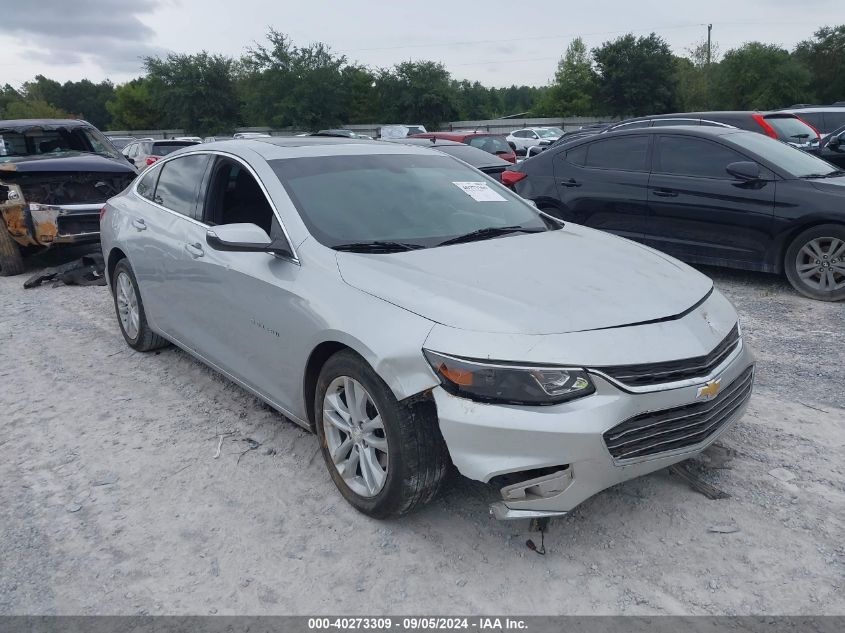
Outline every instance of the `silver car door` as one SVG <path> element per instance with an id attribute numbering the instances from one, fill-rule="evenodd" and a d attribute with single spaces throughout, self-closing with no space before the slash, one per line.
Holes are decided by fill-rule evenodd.
<path id="1" fill-rule="evenodd" d="M 204 235 L 205 228 L 197 219 L 198 195 L 203 177 L 211 158 L 209 154 L 193 154 L 171 159 L 154 168 L 159 174 L 152 199 L 148 202 L 142 224 L 135 228 L 146 237 L 143 248 L 130 258 L 142 291 L 142 298 L 156 328 L 164 334 L 181 342 L 187 328 L 185 321 L 188 316 L 184 299 L 185 292 L 191 283 L 187 262 L 191 258 L 188 245 L 197 243 L 196 231 Z"/>
<path id="2" fill-rule="evenodd" d="M 188 254 L 188 274 L 191 285 L 184 289 L 182 300 L 190 314 L 191 334 L 185 334 L 185 342 L 200 355 L 242 382 L 283 406 L 296 401 L 301 387 L 301 367 L 291 366 L 291 352 L 309 329 L 308 312 L 303 310 L 298 290 L 301 269 L 296 261 L 266 253 L 218 251 L 207 245 L 196 230 L 191 231 L 203 250 L 202 256 Z M 204 222 L 214 225 L 248 222 L 262 227 L 272 237 L 284 237 L 268 196 L 256 176 L 247 165 L 235 159 L 220 157 L 212 167 L 205 202 Z"/>

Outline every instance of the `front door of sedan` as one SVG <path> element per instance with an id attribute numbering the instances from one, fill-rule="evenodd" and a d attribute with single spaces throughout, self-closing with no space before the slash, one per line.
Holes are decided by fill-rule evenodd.
<path id="1" fill-rule="evenodd" d="M 193 332 L 185 335 L 184 342 L 205 359 L 281 406 L 294 401 L 301 387 L 301 368 L 290 367 L 292 339 L 289 331 L 302 331 L 300 320 L 307 318 L 297 291 L 302 268 L 293 260 L 261 252 L 239 252 L 216 250 L 206 243 L 206 228 L 198 227 L 194 237 L 199 247 L 193 254 L 189 253 L 186 268 L 191 283 L 184 290 L 182 299 L 189 313 L 188 321 Z M 273 239 L 285 237 L 269 200 L 254 174 L 244 163 L 232 158 L 217 156 L 211 168 L 207 189 L 202 195 L 203 223 L 209 227 L 237 223 L 251 223 L 263 228 Z"/>
<path id="2" fill-rule="evenodd" d="M 646 243 L 681 259 L 712 264 L 760 262 L 770 243 L 775 199 L 775 175 L 760 165 L 761 178 L 752 182 L 737 179 L 725 170 L 730 163 L 750 161 L 748 157 L 727 146 L 712 140 L 677 134 L 657 136 L 652 172 L 649 181 L 648 200 L 651 216 L 646 231 Z"/>
<path id="3" fill-rule="evenodd" d="M 563 208 L 563 218 L 574 222 L 636 240 L 642 240 L 646 226 L 648 210 L 647 203 L 649 137 L 645 135 L 624 135 L 612 138 L 594 138 L 582 144 L 558 153 L 554 161 L 554 172 L 558 194 Z"/>

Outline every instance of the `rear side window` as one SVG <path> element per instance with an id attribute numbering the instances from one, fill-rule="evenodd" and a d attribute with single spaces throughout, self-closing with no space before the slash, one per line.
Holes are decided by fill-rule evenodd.
<path id="1" fill-rule="evenodd" d="M 816 138 L 816 132 L 808 125 L 801 120 L 795 117 L 781 117 L 772 116 L 765 117 L 765 121 L 774 129 L 780 140 L 795 143 L 805 143 L 812 139 Z"/>
<path id="2" fill-rule="evenodd" d="M 140 177 L 137 187 L 137 193 L 148 200 L 154 201 L 154 195 L 156 184 L 160 171 L 158 168 L 154 168 L 146 171 L 146 173 Z"/>
<path id="3" fill-rule="evenodd" d="M 635 171 L 647 171 L 647 154 L 649 139 L 645 136 L 626 136 L 619 138 L 602 140 L 587 144 L 586 167 Z"/>
<path id="4" fill-rule="evenodd" d="M 574 165 L 585 166 L 587 153 L 589 145 L 584 144 L 567 151 L 565 154 L 566 161 Z"/>
<path id="5" fill-rule="evenodd" d="M 159 168 L 160 174 L 155 191 L 154 201 L 170 210 L 198 220 L 196 213 L 198 195 L 202 179 L 210 158 L 208 154 L 200 154 L 177 158 L 166 163 Z"/>
<path id="6" fill-rule="evenodd" d="M 749 160 L 741 154 L 718 143 L 696 138 L 680 136 L 660 136 L 657 148 L 657 156 L 654 172 L 658 173 L 687 176 L 709 178 L 730 179 L 725 169 L 729 163 Z"/>

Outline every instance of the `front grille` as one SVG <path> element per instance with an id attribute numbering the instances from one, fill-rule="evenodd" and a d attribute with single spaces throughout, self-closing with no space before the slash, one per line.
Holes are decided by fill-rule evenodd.
<path id="1" fill-rule="evenodd" d="M 603 436 L 606 446 L 615 460 L 627 460 L 651 456 L 699 444 L 717 432 L 750 397 L 753 381 L 753 366 L 749 366 L 743 373 L 711 401 L 698 402 L 669 409 L 641 414 L 625 421 L 605 432 Z"/>
<path id="2" fill-rule="evenodd" d="M 707 355 L 688 359 L 651 363 L 595 368 L 608 376 L 628 386 L 634 387 L 655 385 L 689 379 L 700 378 L 708 375 L 730 355 L 739 343 L 740 339 L 738 325 L 735 325 L 728 335 Z"/>

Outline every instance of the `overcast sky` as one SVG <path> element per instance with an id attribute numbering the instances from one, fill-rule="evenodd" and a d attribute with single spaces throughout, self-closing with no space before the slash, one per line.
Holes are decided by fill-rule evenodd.
<path id="1" fill-rule="evenodd" d="M 297 0 L 0 0 L 0 47 L 4 52 L 0 67 L 0 83 L 17 86 L 39 74 L 62 81 L 86 78 L 96 81 L 108 78 L 117 84 L 142 74 L 141 56 L 205 50 L 237 56 L 255 41 L 262 41 L 269 25 L 290 36 L 299 45 L 321 40 L 350 59 L 372 67 L 387 67 L 405 60 L 429 59 L 443 62 L 455 78 L 477 80 L 487 85 L 502 86 L 515 84 L 544 85 L 552 78 L 557 61 L 573 36 L 582 35 L 590 48 L 629 31 L 641 36 L 655 30 L 679 54 L 706 37 L 706 23 L 713 23 L 713 39 L 723 52 L 750 40 L 773 42 L 790 49 L 821 25 L 845 24 L 845 0 L 591 0 L 587 2 L 556 0 L 426 0 Z"/>

